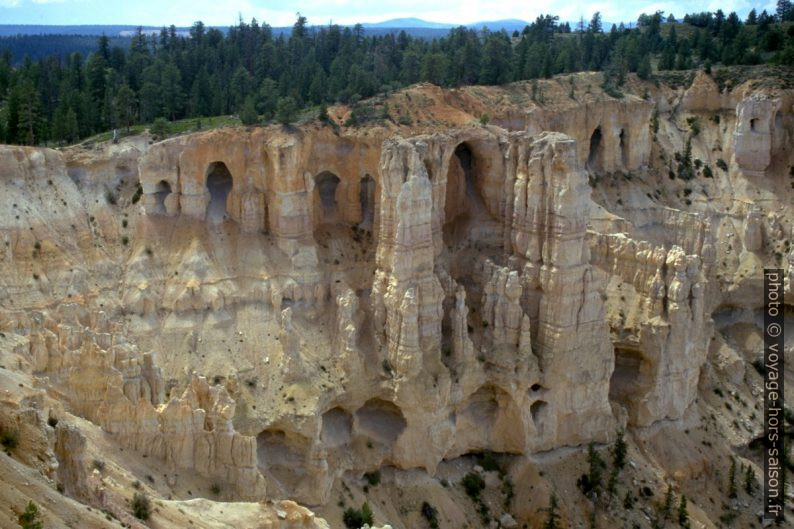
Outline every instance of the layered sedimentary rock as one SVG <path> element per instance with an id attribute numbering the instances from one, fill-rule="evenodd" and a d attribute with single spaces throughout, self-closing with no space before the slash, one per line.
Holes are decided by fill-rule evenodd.
<path id="1" fill-rule="evenodd" d="M 562 103 L 511 105 L 494 109 L 490 127 L 471 123 L 483 109 L 478 90 L 498 101 L 522 94 L 488 87 L 450 93 L 435 88 L 419 94 L 461 106 L 432 116 L 454 122 L 415 130 L 384 122 L 356 130 L 327 126 L 230 128 L 190 134 L 156 143 L 136 140 L 107 150 L 1 148 L 4 217 L 0 217 L 3 238 L 0 321 L 3 365 L 13 366 L 63 402 L 65 411 L 97 424 L 115 443 L 158 461 L 171 473 L 183 472 L 222 486 L 229 499 L 291 498 L 312 505 L 335 504 L 339 481 L 378 470 L 437 476 L 461 456 L 485 451 L 521 455 L 609 440 L 617 430 L 696 421 L 698 390 L 710 383 L 709 348 L 734 381 L 742 381 L 742 361 L 730 336 L 714 338 L 716 328 L 752 314 L 759 301 L 753 298 L 763 266 L 781 264 L 792 274 L 789 155 L 782 147 L 791 130 L 788 92 L 719 91 L 716 80 L 699 73 L 688 90 L 648 87 L 647 97 L 612 98 L 583 91 L 592 78 L 576 79 L 576 98 L 561 92 Z M 85 470 L 89 441 L 64 424 L 52 434 L 61 477 L 76 484 L 66 493 L 103 504 L 93 491 L 111 483 Z M 314 523 L 306 511 L 278 503 L 275 508 L 307 526 Z M 694 177 L 679 177 L 677 166 L 689 145 Z"/>
<path id="2" fill-rule="evenodd" d="M 257 468 L 255 438 L 236 433 L 231 421 L 236 405 L 222 386 L 210 386 L 203 377 L 194 378 L 181 397 L 174 395 L 166 402 L 164 380 L 153 353 L 140 353 L 135 345 L 127 342 L 118 323 L 109 318 L 105 312 L 90 313 L 81 305 L 71 303 L 60 305 L 54 313 L 40 312 L 20 314 L 3 322 L 3 331 L 27 335 L 29 350 L 21 356 L 31 362 L 28 368 L 37 376 L 48 377 L 51 384 L 61 392 L 69 410 L 98 424 L 121 444 L 145 455 L 161 458 L 174 469 L 185 468 L 196 470 L 200 474 L 235 487 L 239 497 L 255 499 L 265 493 L 264 481 Z"/>

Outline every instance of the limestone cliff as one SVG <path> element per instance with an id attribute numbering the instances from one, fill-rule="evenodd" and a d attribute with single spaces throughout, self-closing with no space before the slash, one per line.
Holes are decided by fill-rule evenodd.
<path id="1" fill-rule="evenodd" d="M 551 490 L 573 490 L 582 472 L 582 445 L 610 443 L 620 430 L 628 433 L 634 465 L 630 479 L 659 488 L 671 482 L 690 498 L 704 527 L 720 516 L 707 499 L 716 489 L 706 476 L 759 432 L 752 418 L 761 380 L 749 366 L 757 357 L 761 270 L 781 265 L 794 277 L 790 136 L 794 131 L 791 90 L 744 85 L 723 89 L 703 71 L 684 87 L 629 79 L 623 99 L 601 93 L 596 73 L 540 81 L 545 103 L 536 102 L 527 83 L 449 90 L 420 85 L 389 95 L 389 105 L 417 118 L 411 127 L 386 121 L 355 128 L 316 124 L 218 129 L 152 142 L 143 134 L 117 144 L 50 149 L 0 146 L 0 229 L 5 245 L 0 257 L 0 384 L 9 388 L 0 418 L 27 434 L 36 449 L 1 463 L 19 471 L 36 466 L 40 482 L 64 484 L 66 513 L 80 500 L 135 525 L 123 504 L 132 486 L 161 498 L 159 521 L 212 527 L 227 504 L 242 525 L 262 517 L 261 527 L 324 527 L 326 522 L 291 501 L 306 503 L 337 526 L 344 507 L 372 500 L 377 522 L 412 528 L 421 524 L 418 505 L 428 500 L 442 509 L 442 528 L 481 523 L 458 483 L 468 471 L 485 476 L 485 503 L 503 528 L 522 522 L 534 527 Z M 573 499 L 562 508 L 573 526 L 586 520 Z M 108 468 L 90 462 L 98 454 L 112 454 Z M 492 115 L 491 126 L 476 123 L 484 108 Z M 639 523 L 640 509 L 624 519 Z M 734 403 L 718 400 L 728 390 Z"/>

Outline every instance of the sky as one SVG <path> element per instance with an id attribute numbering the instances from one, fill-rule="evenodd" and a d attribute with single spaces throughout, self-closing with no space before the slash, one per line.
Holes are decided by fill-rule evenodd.
<path id="1" fill-rule="evenodd" d="M 109 0 L 0 0 L 0 24 L 77 25 L 81 24 L 166 25 L 188 26 L 199 19 L 208 25 L 225 26 L 236 24 L 240 14 L 247 21 L 254 17 L 273 26 L 292 26 L 297 11 L 306 16 L 311 24 L 377 22 L 393 18 L 415 17 L 430 21 L 457 24 L 512 18 L 532 21 L 540 14 L 558 15 L 562 21 L 576 21 L 582 16 L 588 19 L 594 11 L 600 11 L 605 22 L 633 22 L 642 13 L 652 13 L 659 10 L 681 17 L 687 13 L 721 9 L 726 13 L 736 11 L 743 19 L 752 8 L 774 12 L 776 0 L 681 0 L 659 1 L 637 0 L 595 0 L 591 2 L 561 2 L 553 0 L 278 0 L 131 0 L 120 2 Z"/>

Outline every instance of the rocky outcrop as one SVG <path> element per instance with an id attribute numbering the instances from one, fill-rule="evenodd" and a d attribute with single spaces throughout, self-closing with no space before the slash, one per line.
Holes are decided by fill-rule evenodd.
<path id="1" fill-rule="evenodd" d="M 740 168 L 747 173 L 753 175 L 762 175 L 770 164 L 773 150 L 774 136 L 781 134 L 779 119 L 780 100 L 754 95 L 741 101 L 736 108 L 737 123 L 735 133 L 735 159 Z"/>
<path id="2" fill-rule="evenodd" d="M 121 327 L 103 312 L 92 313 L 76 303 L 62 304 L 54 313 L 38 312 L 5 323 L 4 330 L 27 335 L 30 350 L 22 356 L 34 374 L 48 377 L 51 384 L 61 392 L 71 412 L 89 419 L 114 436 L 119 443 L 146 455 L 160 458 L 174 469 L 187 468 L 234 487 L 240 498 L 259 499 L 265 494 L 264 481 L 257 468 L 255 439 L 235 432 L 232 422 L 236 405 L 222 386 L 210 386 L 203 377 L 194 377 L 182 396 L 165 401 L 165 384 L 153 353 L 142 353 L 125 339 Z M 63 444 L 77 443 L 76 437 L 64 431 Z M 72 466 L 63 471 L 80 474 L 78 467 Z"/>

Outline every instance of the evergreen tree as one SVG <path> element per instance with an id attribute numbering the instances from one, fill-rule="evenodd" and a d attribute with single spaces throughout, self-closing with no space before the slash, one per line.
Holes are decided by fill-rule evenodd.
<path id="1" fill-rule="evenodd" d="M 558 509 L 558 502 L 556 494 L 552 493 L 549 500 L 549 505 L 547 509 L 547 515 L 543 525 L 543 529 L 558 529 L 559 527 L 558 523 L 559 515 L 557 511 Z"/>
<path id="2" fill-rule="evenodd" d="M 733 457 L 731 457 L 731 465 L 729 473 L 728 484 L 728 498 L 737 498 L 736 475 L 736 459 Z"/>
<path id="3" fill-rule="evenodd" d="M 126 127 L 128 132 L 129 132 L 131 126 L 134 121 L 135 115 L 136 100 L 135 95 L 131 88 L 125 83 L 119 89 L 116 95 L 115 102 L 115 109 L 117 113 L 117 122 L 121 125 Z"/>
<path id="4" fill-rule="evenodd" d="M 687 506 L 687 501 L 686 496 L 682 495 L 679 504 L 677 514 L 677 520 L 679 525 L 683 528 L 690 528 L 689 516 Z"/>
<path id="5" fill-rule="evenodd" d="M 18 522 L 23 529 L 43 529 L 43 524 L 38 506 L 33 501 L 29 501 L 24 512 L 18 516 Z"/>
<path id="6" fill-rule="evenodd" d="M 290 95 L 279 99 L 276 107 L 275 118 L 280 124 L 286 125 L 295 121 L 297 117 L 297 105 L 294 99 Z"/>
<path id="7" fill-rule="evenodd" d="M 507 35 L 503 32 L 497 32 L 488 34 L 484 48 L 482 59 L 482 68 L 480 78 L 481 84 L 491 84 L 495 85 L 507 83 L 512 80 L 511 63 L 512 46 Z"/>
<path id="8" fill-rule="evenodd" d="M 241 122 L 245 125 L 253 125 L 257 123 L 259 119 L 259 117 L 256 111 L 255 104 L 253 96 L 248 96 L 245 101 L 240 111 L 240 118 Z"/>

